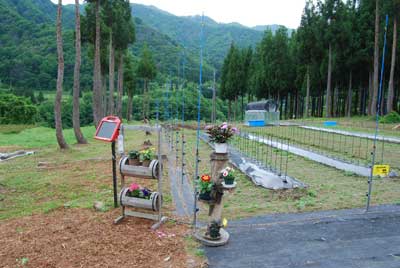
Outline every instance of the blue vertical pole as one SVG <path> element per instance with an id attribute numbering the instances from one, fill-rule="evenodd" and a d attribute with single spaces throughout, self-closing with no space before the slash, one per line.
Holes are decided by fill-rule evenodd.
<path id="1" fill-rule="evenodd" d="M 197 219 L 197 196 L 198 192 L 197 185 L 199 177 L 199 150 L 200 128 L 200 117 L 201 105 L 202 83 L 202 75 L 203 53 L 203 39 L 204 17 L 204 13 L 202 16 L 201 30 L 200 39 L 200 67 L 199 78 L 198 97 L 197 118 L 197 123 L 196 144 L 196 159 L 195 168 L 194 189 L 194 214 L 193 223 L 194 229 L 196 229 Z"/>
<path id="2" fill-rule="evenodd" d="M 388 25 L 388 21 L 389 19 L 387 14 L 386 16 L 386 20 L 384 37 L 384 41 L 383 52 L 381 69 L 380 80 L 378 95 L 377 107 L 376 112 L 376 123 L 374 139 L 373 144 L 372 160 L 371 167 L 370 175 L 368 181 L 368 188 L 367 199 L 366 212 L 368 212 L 370 205 L 371 194 L 372 190 L 373 176 L 373 170 L 375 163 L 376 149 L 377 139 L 379 128 L 379 116 L 381 108 L 382 89 L 384 72 L 385 57 L 386 51 L 387 31 Z"/>
<path id="3" fill-rule="evenodd" d="M 185 122 L 184 124 L 185 116 L 185 98 L 184 89 L 185 69 L 185 55 L 183 51 L 182 62 L 182 73 L 181 71 L 182 77 L 182 81 L 181 85 L 182 95 L 181 94 L 182 102 L 182 112 L 181 116 L 182 122 L 181 127 L 182 125 L 182 149 L 181 170 L 181 184 L 183 184 L 184 177 L 185 173 L 185 137 L 184 132 Z"/>

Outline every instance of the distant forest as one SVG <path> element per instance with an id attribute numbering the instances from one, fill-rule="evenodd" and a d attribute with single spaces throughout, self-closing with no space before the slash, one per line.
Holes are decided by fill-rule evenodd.
<path id="1" fill-rule="evenodd" d="M 304 8 L 300 27 L 295 30 L 274 25 L 254 29 L 236 24 L 220 24 L 207 17 L 204 18 L 203 101 L 209 106 L 213 85 L 213 72 L 216 71 L 217 109 L 217 118 L 236 120 L 242 118 L 243 106 L 250 101 L 273 98 L 279 101 L 282 118 L 325 117 L 360 115 L 373 115 L 377 107 L 385 28 L 385 16 L 388 15 L 387 40 L 381 103 L 382 114 L 400 110 L 400 72 L 398 66 L 400 60 L 397 23 L 400 12 L 400 0 L 338 0 L 314 1 L 308 0 Z M 200 61 L 199 57 L 201 17 L 178 17 L 153 7 L 129 4 L 127 0 L 114 0 L 102 1 L 99 7 L 101 35 L 100 62 L 96 72 L 95 60 L 95 5 L 98 0 L 92 0 L 80 6 L 82 39 L 82 61 L 79 81 L 82 124 L 90 124 L 95 113 L 97 118 L 108 113 L 116 113 L 127 118 L 139 119 L 145 116 L 155 117 L 157 106 L 164 120 L 176 116 L 185 91 L 185 101 L 195 106 Z M 16 105 L 7 107 L 25 107 L 23 112 L 33 116 L 24 117 L 23 122 L 43 122 L 54 127 L 53 108 L 57 77 L 57 63 L 56 22 L 57 6 L 47 0 L 26 0 L 22 1 L 0 0 L 0 89 L 7 94 L 13 94 L 20 97 L 2 96 L 3 102 L 14 100 Z M 74 79 L 75 53 L 75 5 L 62 6 L 62 34 L 65 65 L 64 92 L 62 111 L 64 126 L 72 127 L 72 95 Z M 110 11 L 110 6 L 114 3 L 123 2 L 129 6 L 131 30 L 117 26 L 116 15 Z M 8 123 L 23 121 L 18 116 L 11 120 L 10 114 L 0 113 L 0 121 Z M 210 118 L 210 107 L 202 107 L 202 118 Z M 195 119 L 191 112 L 187 112 L 185 119 Z M 97 71 L 97 82 L 94 86 L 94 75 Z M 7 111 L 4 105 L 0 111 Z"/>
<path id="2" fill-rule="evenodd" d="M 221 96 L 237 105 L 238 98 L 261 99 L 273 98 L 280 101 L 282 114 L 286 118 L 309 116 L 320 117 L 332 117 L 358 115 L 372 115 L 376 114 L 385 33 L 387 38 L 385 61 L 382 84 L 381 112 L 384 114 L 399 110 L 400 80 L 398 32 L 397 22 L 400 15 L 400 0 L 381 1 L 377 0 L 328 0 L 324 1 L 307 1 L 302 15 L 300 27 L 289 36 L 287 30 L 283 27 L 277 30 L 274 35 L 270 30 L 265 31 L 263 38 L 254 48 L 243 48 L 233 43 L 222 67 Z M 387 30 L 385 30 L 386 14 L 389 18 Z"/>

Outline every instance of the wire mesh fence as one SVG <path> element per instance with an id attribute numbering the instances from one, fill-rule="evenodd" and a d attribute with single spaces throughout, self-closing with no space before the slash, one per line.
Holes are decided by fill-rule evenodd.
<path id="1" fill-rule="evenodd" d="M 256 128 L 246 128 L 244 130 L 257 136 L 261 135 L 278 139 L 286 140 L 295 145 L 301 148 L 327 156 L 331 158 L 340 160 L 354 164 L 364 166 L 369 166 L 371 158 L 371 153 L 373 149 L 373 141 L 365 137 L 353 136 L 319 130 L 302 128 L 298 126 L 273 126 L 275 127 Z M 384 139 L 377 142 L 376 149 L 376 156 L 377 164 L 387 164 L 396 170 L 400 169 L 400 144 L 391 143 Z"/>

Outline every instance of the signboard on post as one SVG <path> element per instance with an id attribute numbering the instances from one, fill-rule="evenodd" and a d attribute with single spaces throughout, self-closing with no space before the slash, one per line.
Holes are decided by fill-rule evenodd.
<path id="1" fill-rule="evenodd" d="M 114 201 L 114 207 L 118 207 L 117 194 L 117 186 L 116 165 L 115 142 L 119 134 L 119 130 L 121 125 L 121 119 L 115 116 L 107 116 L 102 119 L 99 123 L 97 128 L 96 133 L 94 138 L 102 141 L 111 142 L 112 160 L 113 183 Z"/>
<path id="2" fill-rule="evenodd" d="M 389 175 L 390 170 L 390 166 L 388 165 L 374 165 L 373 170 L 373 176 L 377 176 L 386 177 Z"/>
<path id="3" fill-rule="evenodd" d="M 95 138 L 94 136 L 95 139 L 110 142 L 112 142 L 116 140 L 119 134 L 119 129 L 121 124 L 121 120 L 117 117 L 113 116 L 107 116 L 102 119 L 99 124 L 96 131 Z"/>

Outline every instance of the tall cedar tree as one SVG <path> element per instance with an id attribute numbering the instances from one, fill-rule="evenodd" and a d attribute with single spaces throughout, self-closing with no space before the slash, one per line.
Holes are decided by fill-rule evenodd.
<path id="1" fill-rule="evenodd" d="M 79 0 L 75 0 L 75 54 L 74 78 L 73 91 L 73 126 L 74 132 L 76 139 L 79 144 L 86 144 L 87 142 L 82 133 L 80 127 L 80 105 L 79 101 L 80 89 L 80 79 L 81 57 L 81 41 L 80 18 L 80 9 Z"/>
<path id="2" fill-rule="evenodd" d="M 153 60 L 152 55 L 146 44 L 145 43 L 142 50 L 142 54 L 137 67 L 137 76 L 143 79 L 143 86 L 144 84 L 143 93 L 143 101 L 142 114 L 143 118 L 147 118 L 149 115 L 149 105 L 148 86 L 149 82 L 155 78 L 157 73 L 156 66 Z"/>
<path id="3" fill-rule="evenodd" d="M 56 28 L 57 42 L 58 66 L 57 87 L 54 108 L 54 114 L 55 120 L 56 136 L 58 144 L 61 149 L 67 149 L 68 147 L 63 135 L 62 129 L 61 108 L 62 94 L 63 88 L 64 66 L 63 46 L 62 33 L 62 0 L 58 0 L 57 17 Z"/>
<path id="4" fill-rule="evenodd" d="M 102 92 L 101 69 L 101 25 L 101 19 L 100 12 L 101 4 L 102 0 L 86 0 L 87 2 L 95 4 L 95 49 L 94 58 L 93 81 L 93 111 L 94 123 L 96 127 L 104 114 L 103 107 Z"/>

